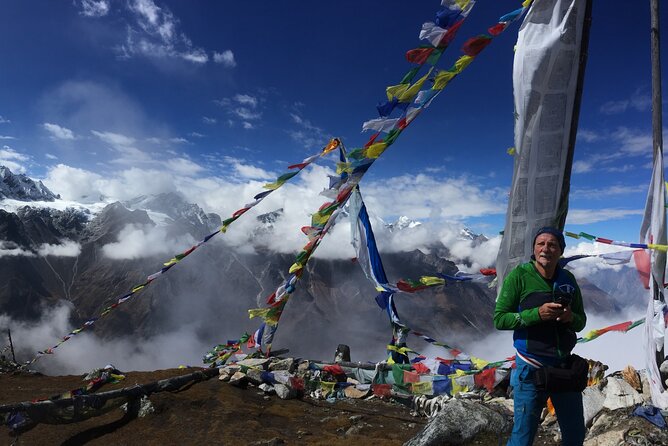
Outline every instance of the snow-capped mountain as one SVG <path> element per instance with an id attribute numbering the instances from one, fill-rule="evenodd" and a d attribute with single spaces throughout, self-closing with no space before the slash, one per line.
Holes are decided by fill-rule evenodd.
<path id="1" fill-rule="evenodd" d="M 394 223 L 390 223 L 385 226 L 391 231 L 401 230 L 406 229 L 411 229 L 421 225 L 422 223 L 418 221 L 413 220 L 406 216 L 400 216 Z"/>
<path id="2" fill-rule="evenodd" d="M 6 198 L 24 201 L 53 201 L 61 197 L 53 193 L 40 181 L 36 182 L 24 174 L 13 174 L 10 169 L 4 166 L 0 166 L 0 199 Z"/>

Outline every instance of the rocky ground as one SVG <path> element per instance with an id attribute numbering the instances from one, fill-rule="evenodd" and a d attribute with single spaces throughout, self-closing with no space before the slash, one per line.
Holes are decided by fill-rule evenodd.
<path id="1" fill-rule="evenodd" d="M 179 391 L 158 393 L 149 397 L 156 411 L 145 417 L 124 421 L 124 413 L 119 408 L 104 415 L 78 423 L 66 425 L 41 424 L 20 436 L 18 445 L 74 445 L 78 444 L 123 445 L 221 444 L 254 445 L 336 445 L 369 444 L 400 445 L 415 435 L 427 422 L 427 418 L 410 416 L 410 409 L 399 404 L 378 400 L 339 400 L 334 403 L 307 398 L 303 399 L 283 400 L 275 396 L 267 396 L 257 388 L 242 389 L 222 382 L 214 378 L 185 388 Z M 0 405 L 50 396 L 66 390 L 80 387 L 83 383 L 80 376 L 51 376 L 16 374 L 0 375 Z M 129 372 L 121 383 L 105 385 L 101 390 L 106 391 L 132 385 L 145 383 L 193 372 L 189 369 L 173 369 L 150 372 Z M 15 440 L 4 425 L 0 433 L 0 444 L 11 444 Z"/>
<path id="2" fill-rule="evenodd" d="M 148 414 L 135 418 L 129 417 L 120 409 L 116 408 L 103 415 L 76 423 L 55 425 L 42 423 L 16 437 L 4 425 L 0 430 L 0 444 L 51 445 L 103 444 L 124 445 L 144 444 L 151 445 L 192 444 L 289 445 L 361 445 L 381 443 L 385 445 L 431 445 L 452 444 L 505 445 L 512 422 L 512 401 L 502 397 L 492 398 L 483 391 L 469 392 L 454 398 L 443 397 L 438 408 L 426 417 L 423 404 L 404 399 L 369 397 L 358 399 L 317 399 L 307 392 L 302 397 L 285 399 L 256 385 L 242 377 L 243 385 L 227 375 L 225 383 L 215 377 L 204 381 L 185 385 L 175 390 L 151 394 Z M 642 388 L 638 393 L 633 387 L 642 386 L 642 375 L 635 375 L 635 382 L 630 372 L 609 377 L 584 391 L 589 430 L 585 446 L 621 445 L 668 445 L 668 429 L 660 429 L 642 418 L 631 415 L 633 409 L 644 402 Z M 83 386 L 82 376 L 50 376 L 6 371 L 0 374 L 0 405 L 48 397 Z M 121 383 L 104 385 L 98 392 L 106 392 L 193 373 L 194 369 L 171 369 L 149 372 L 129 372 Z M 534 445 L 558 445 L 560 437 L 554 416 L 546 415 Z"/>

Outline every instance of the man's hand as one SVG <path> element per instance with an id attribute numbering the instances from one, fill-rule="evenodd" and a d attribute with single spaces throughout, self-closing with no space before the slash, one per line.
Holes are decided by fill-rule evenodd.
<path id="1" fill-rule="evenodd" d="M 539 314 L 540 318 L 544 321 L 555 320 L 562 323 L 570 323 L 573 318 L 573 314 L 570 306 L 564 306 L 560 304 L 556 303 L 549 302 L 542 305 L 539 309 Z"/>

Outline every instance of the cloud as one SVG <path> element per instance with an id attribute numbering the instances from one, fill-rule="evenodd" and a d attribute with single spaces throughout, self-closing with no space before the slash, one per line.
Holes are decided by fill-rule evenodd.
<path id="1" fill-rule="evenodd" d="M 16 173 L 26 173 L 26 167 L 22 164 L 30 160 L 29 156 L 20 153 L 6 145 L 0 149 L 0 165 L 3 165 L 7 167 L 11 170 Z"/>
<path id="2" fill-rule="evenodd" d="M 306 148 L 310 150 L 314 149 L 318 147 L 324 146 L 331 137 L 326 131 L 321 128 L 314 125 L 295 111 L 290 113 L 293 123 L 297 124 L 297 129 L 289 130 L 287 131 L 291 138 Z"/>
<path id="3" fill-rule="evenodd" d="M 187 135 L 196 138 L 202 138 L 206 135 L 196 132 L 191 132 Z"/>
<path id="4" fill-rule="evenodd" d="M 58 159 L 58 157 L 52 154 L 48 153 L 46 153 L 45 156 L 47 159 L 54 160 Z"/>
<path id="5" fill-rule="evenodd" d="M 53 375 L 82 374 L 101 367 L 111 362 L 122 371 L 135 370 L 151 370 L 173 368 L 180 364 L 196 366 L 201 366 L 201 354 L 211 348 L 211 340 L 204 341 L 196 334 L 196 325 L 186 323 L 176 331 L 146 338 L 139 338 L 133 336 L 117 339 L 101 339 L 92 331 L 84 331 L 59 347 L 55 355 L 44 356 L 31 367 Z M 6 314 L 0 314 L 0 327 L 11 327 L 13 338 L 21 341 L 17 347 L 17 360 L 22 361 L 32 359 L 38 350 L 42 350 L 48 345 L 52 345 L 72 330 L 71 319 L 72 311 L 71 304 L 61 301 L 57 306 L 45 309 L 40 320 L 35 322 L 18 321 L 10 319 Z"/>
<path id="6" fill-rule="evenodd" d="M 635 91 L 628 99 L 608 101 L 601 105 L 600 110 L 601 113 L 609 115 L 618 114 L 625 112 L 630 109 L 641 112 L 651 109 L 651 96 L 641 88 Z"/>
<path id="7" fill-rule="evenodd" d="M 112 132 L 102 132 L 91 129 L 91 133 L 110 146 L 121 156 L 119 157 L 115 157 L 112 161 L 113 163 L 122 164 L 127 164 L 148 163 L 153 161 L 152 157 L 148 154 L 135 146 L 136 139 L 132 137 L 118 133 Z"/>
<path id="8" fill-rule="evenodd" d="M 413 218 L 422 219 L 428 218 L 455 221 L 467 218 L 501 214 L 505 213 L 507 207 L 503 202 L 506 190 L 489 188 L 474 182 L 466 177 L 452 178 L 441 178 L 424 174 L 404 175 L 368 184 L 363 189 L 368 207 L 375 210 L 388 209 L 387 202 L 391 198 L 393 212 L 398 211 Z"/>
<path id="9" fill-rule="evenodd" d="M 203 171 L 205 169 L 198 164 L 188 159 L 178 157 L 180 158 L 171 158 L 164 162 L 164 165 L 170 170 L 181 175 L 186 175 L 190 176 L 195 175 Z"/>
<path id="10" fill-rule="evenodd" d="M 104 199 L 108 201 L 121 201 L 131 199 L 142 193 L 148 195 L 176 191 L 176 182 L 174 172 L 166 170 L 144 169 L 135 167 L 124 169 L 117 173 L 109 172 L 103 176 L 93 172 L 63 164 L 59 164 L 47 170 L 47 175 L 43 182 L 50 189 L 58 192 L 64 200 L 71 200 L 86 203 L 98 203 Z"/>
<path id="11" fill-rule="evenodd" d="M 597 132 L 590 130 L 582 129 L 578 129 L 577 136 L 579 138 L 580 138 L 586 142 L 592 142 L 600 140 L 603 137 L 598 133 Z"/>
<path id="12" fill-rule="evenodd" d="M 44 257 L 48 256 L 67 257 L 77 257 L 81 252 L 81 248 L 80 244 L 74 241 L 68 240 L 64 240 L 59 244 L 42 244 L 38 249 L 38 255 Z"/>
<path id="13" fill-rule="evenodd" d="M 580 173 L 586 173 L 592 171 L 593 168 L 595 164 L 592 160 L 576 160 L 578 161 L 574 161 L 572 167 L 573 173 L 579 174 Z"/>
<path id="14" fill-rule="evenodd" d="M 50 138 L 56 140 L 74 140 L 75 136 L 73 132 L 69 129 L 52 123 L 43 123 L 41 126 L 51 134 Z"/>
<path id="15" fill-rule="evenodd" d="M 12 242 L 6 241 L 0 241 L 0 258 L 5 257 L 21 256 L 34 257 L 35 255 L 33 252 L 26 250 Z"/>
<path id="16" fill-rule="evenodd" d="M 620 149 L 623 153 L 634 155 L 644 155 L 651 156 L 653 147 L 652 134 L 648 132 L 643 132 L 636 130 L 629 129 L 625 127 L 621 127 L 612 134 L 612 138 L 621 146 Z"/>
<path id="17" fill-rule="evenodd" d="M 81 0 L 74 3 L 80 7 L 80 14 L 89 17 L 101 17 L 105 16 L 109 13 L 110 9 L 110 4 L 108 0 Z"/>
<path id="18" fill-rule="evenodd" d="M 0 140 L 15 140 L 16 138 L 12 136 L 6 135 L 0 135 Z"/>
<path id="19" fill-rule="evenodd" d="M 228 121 L 228 125 L 233 126 L 240 121 L 243 128 L 246 129 L 252 129 L 256 126 L 251 121 L 257 121 L 262 118 L 262 114 L 259 108 L 260 98 L 246 94 L 237 94 L 232 97 L 214 100 L 215 103 L 225 109 L 230 118 Z"/>
<path id="20" fill-rule="evenodd" d="M 236 176 L 242 179 L 255 179 L 266 180 L 275 178 L 276 174 L 272 172 L 269 172 L 262 168 L 245 163 L 244 160 L 231 157 L 224 157 L 225 169 L 226 171 L 230 165 Z"/>
<path id="21" fill-rule="evenodd" d="M 184 246 L 192 245 L 195 241 L 189 235 L 177 238 L 168 235 L 166 229 L 161 227 L 146 225 L 127 224 L 120 232 L 118 236 L 117 242 L 107 244 L 102 247 L 103 254 L 107 257 L 115 260 L 130 259 L 147 258 L 160 255 L 170 255 L 178 251 L 182 250 Z"/>
<path id="22" fill-rule="evenodd" d="M 111 132 L 100 132 L 95 130 L 91 130 L 91 133 L 96 136 L 104 142 L 116 148 L 125 147 L 130 146 L 134 144 L 136 140 L 131 137 L 117 133 Z"/>
<path id="23" fill-rule="evenodd" d="M 127 35 L 124 43 L 116 48 L 120 58 L 129 58 L 139 55 L 151 58 L 162 58 L 179 59 L 200 65 L 208 62 L 209 58 L 205 50 L 194 45 L 187 35 L 179 31 L 179 21 L 168 8 L 157 6 L 153 0 L 129 0 L 128 7 L 134 20 L 133 25 L 128 26 Z"/>
<path id="24" fill-rule="evenodd" d="M 11 123 L 11 121 L 10 120 L 5 118 L 1 115 L 0 116 L 0 124 L 4 124 Z"/>
<path id="25" fill-rule="evenodd" d="M 613 208 L 603 209 L 575 209 L 571 208 L 568 213 L 567 222 L 569 224 L 588 224 L 611 220 L 615 220 L 632 216 L 644 215 L 644 209 L 617 209 Z"/>
<path id="26" fill-rule="evenodd" d="M 571 191 L 573 195 L 579 198 L 596 199 L 604 199 L 612 196 L 616 196 L 640 193 L 647 191 L 647 184 L 639 184 L 637 185 L 613 185 L 603 188 L 575 188 Z"/>
<path id="27" fill-rule="evenodd" d="M 234 53 L 230 50 L 226 50 L 221 53 L 215 52 L 213 54 L 213 59 L 215 63 L 221 64 L 226 67 L 230 68 L 234 68 L 237 64 L 235 60 Z"/>
<path id="28" fill-rule="evenodd" d="M 203 116 L 202 119 L 205 124 L 215 124 L 217 123 L 217 119 L 211 117 Z"/>

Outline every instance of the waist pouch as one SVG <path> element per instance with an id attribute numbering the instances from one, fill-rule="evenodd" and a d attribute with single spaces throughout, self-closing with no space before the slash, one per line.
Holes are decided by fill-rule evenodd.
<path id="1" fill-rule="evenodd" d="M 552 392 L 563 392 L 582 391 L 587 387 L 589 367 L 587 360 L 573 353 L 567 360 L 564 368 L 546 366 L 536 370 L 535 377 L 535 382 L 537 390 Z"/>

